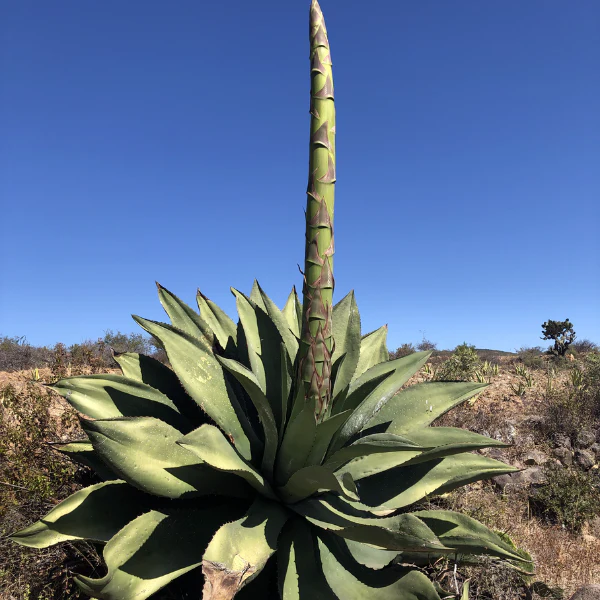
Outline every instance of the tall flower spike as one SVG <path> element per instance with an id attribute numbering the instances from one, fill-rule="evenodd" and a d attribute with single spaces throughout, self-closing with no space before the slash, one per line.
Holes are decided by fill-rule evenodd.
<path id="1" fill-rule="evenodd" d="M 298 368 L 298 375 L 304 386 L 306 400 L 316 400 L 317 418 L 322 418 L 326 413 L 331 397 L 331 356 L 333 349 L 332 324 L 332 303 L 334 286 L 333 271 L 333 228 L 335 172 L 335 109 L 333 93 L 333 82 L 329 43 L 323 14 L 317 1 L 313 0 L 310 11 L 309 32 L 310 36 L 311 88 L 310 110 L 311 118 L 306 220 L 306 236 L 302 326 Z"/>

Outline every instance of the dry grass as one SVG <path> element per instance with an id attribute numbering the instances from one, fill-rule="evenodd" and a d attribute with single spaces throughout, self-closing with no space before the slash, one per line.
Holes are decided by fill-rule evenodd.
<path id="1" fill-rule="evenodd" d="M 552 587 L 560 587 L 565 590 L 567 599 L 580 586 L 590 583 L 600 583 L 600 540 L 588 534 L 578 535 L 569 532 L 559 526 L 548 525 L 531 515 L 526 497 L 518 494 L 503 496 L 495 492 L 490 484 L 474 484 L 451 493 L 445 500 L 444 504 L 450 508 L 464 513 L 476 518 L 491 528 L 507 533 L 518 547 L 525 549 L 531 554 L 534 561 L 537 579 Z"/>

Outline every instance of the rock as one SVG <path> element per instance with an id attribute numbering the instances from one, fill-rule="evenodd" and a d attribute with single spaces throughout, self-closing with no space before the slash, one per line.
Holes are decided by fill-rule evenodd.
<path id="1" fill-rule="evenodd" d="M 491 458 L 497 460 L 501 461 L 505 461 L 504 454 L 501 449 L 497 448 L 489 448 L 491 449 L 487 449 L 486 455 Z"/>
<path id="2" fill-rule="evenodd" d="M 592 468 L 596 462 L 593 453 L 588 450 L 580 450 L 575 450 L 575 461 L 577 465 L 586 470 L 588 470 Z"/>
<path id="3" fill-rule="evenodd" d="M 531 485 L 546 483 L 546 477 L 541 466 L 532 466 L 520 471 L 512 474 L 511 477 L 513 484 L 519 487 L 527 487 Z"/>
<path id="4" fill-rule="evenodd" d="M 594 433 L 590 431 L 583 430 L 578 433 L 575 443 L 575 447 L 582 449 L 586 449 L 593 445 L 596 441 L 596 437 Z"/>
<path id="5" fill-rule="evenodd" d="M 502 492 L 506 492 L 529 488 L 530 486 L 534 486 L 546 483 L 547 479 L 541 466 L 531 466 L 523 470 L 509 474 L 505 474 L 497 476 L 491 479 L 494 483 Z"/>
<path id="6" fill-rule="evenodd" d="M 597 459 L 600 458 L 600 443 L 595 442 L 591 447 L 590 445 L 589 451 L 593 453 L 596 457 Z"/>
<path id="7" fill-rule="evenodd" d="M 588 584 L 578 589 L 573 596 L 571 596 L 570 600 L 600 600 L 600 585 L 594 584 Z"/>
<path id="8" fill-rule="evenodd" d="M 526 465 L 541 465 L 548 461 L 549 457 L 545 454 L 539 450 L 535 449 L 526 453 L 523 457 L 523 463 Z"/>
<path id="9" fill-rule="evenodd" d="M 545 423 L 545 417 L 538 415 L 529 415 L 524 419 L 523 423 L 529 428 L 535 431 L 539 431 L 543 427 Z"/>
<path id="10" fill-rule="evenodd" d="M 521 435 L 516 436 L 513 442 L 516 446 L 523 448 L 530 447 L 535 444 L 535 436 L 530 433 L 529 434 Z"/>
<path id="11" fill-rule="evenodd" d="M 502 474 L 491 479 L 497 487 L 503 492 L 505 491 L 507 487 L 511 487 L 512 481 L 510 474 Z"/>
<path id="12" fill-rule="evenodd" d="M 505 433 L 504 437 L 507 442 L 511 444 L 513 443 L 517 435 L 517 430 L 514 421 L 508 420 L 505 424 L 506 430 L 505 428 Z"/>
<path id="13" fill-rule="evenodd" d="M 568 448 L 562 447 L 558 447 L 553 450 L 553 454 L 563 465 L 568 466 L 572 465 L 573 461 L 573 453 Z"/>
<path id="14" fill-rule="evenodd" d="M 571 441 L 569 437 L 565 434 L 561 433 L 556 433 L 553 437 L 555 447 L 562 447 L 570 449 L 572 448 Z"/>

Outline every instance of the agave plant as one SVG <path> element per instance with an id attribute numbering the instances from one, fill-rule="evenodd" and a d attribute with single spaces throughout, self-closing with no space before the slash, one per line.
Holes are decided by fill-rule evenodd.
<path id="1" fill-rule="evenodd" d="M 110 600 L 145 599 L 187 572 L 203 581 L 203 599 L 231 599 L 241 590 L 252 598 L 323 599 L 439 600 L 441 593 L 420 568 L 432 559 L 482 553 L 506 560 L 522 560 L 512 546 L 474 519 L 447 510 L 408 510 L 427 495 L 444 493 L 461 485 L 515 470 L 506 465 L 471 451 L 502 443 L 461 429 L 429 426 L 442 414 L 481 391 L 485 385 L 469 382 L 430 382 L 403 387 L 428 359 L 429 352 L 418 352 L 390 362 L 386 342 L 387 326 L 363 335 L 353 292 L 333 306 L 333 198 L 335 178 L 335 116 L 331 62 L 326 28 L 319 5 L 313 0 L 310 10 L 311 78 L 311 125 L 303 304 L 293 289 L 281 311 L 255 281 L 249 297 L 234 289 L 239 320 L 235 322 L 199 291 L 197 312 L 159 284 L 157 293 L 171 324 L 133 318 L 163 345 L 170 367 L 142 354 L 126 353 L 115 356 L 123 375 L 103 374 L 66 378 L 51 386 L 82 414 L 81 425 L 88 438 L 59 446 L 68 456 L 95 469 L 102 481 L 74 493 L 34 524 L 12 535 L 13 541 L 38 549 L 69 540 L 87 539 L 102 545 L 107 574 L 99 578 L 76 575 L 77 585 L 90 596 Z M 274 591 L 264 569 L 271 557 L 279 573 Z"/>

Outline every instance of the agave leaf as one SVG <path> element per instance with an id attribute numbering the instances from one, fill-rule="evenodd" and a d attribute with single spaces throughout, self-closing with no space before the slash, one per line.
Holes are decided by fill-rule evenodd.
<path id="1" fill-rule="evenodd" d="M 262 296 L 260 287 L 256 279 L 254 279 L 251 291 L 249 298 L 253 303 L 266 313 L 267 311 L 266 305 L 264 301 Z"/>
<path id="2" fill-rule="evenodd" d="M 207 349 L 212 351 L 215 336 L 206 321 L 186 304 L 173 294 L 157 282 L 159 299 L 173 326 L 178 329 L 200 341 Z"/>
<path id="3" fill-rule="evenodd" d="M 276 498 L 267 480 L 239 455 L 220 430 L 214 426 L 205 424 L 177 441 L 178 445 L 192 453 L 206 463 L 219 471 L 234 474 L 243 479 L 260 493 L 269 498 Z"/>
<path id="4" fill-rule="evenodd" d="M 171 400 L 179 412 L 195 423 L 205 420 L 205 416 L 197 405 L 185 391 L 173 370 L 154 358 L 139 353 L 115 353 L 113 357 L 120 367 L 124 377 L 143 383 L 159 391 Z"/>
<path id="5" fill-rule="evenodd" d="M 286 503 L 295 503 L 319 492 L 332 491 L 337 493 L 352 500 L 358 500 L 356 493 L 356 487 L 350 476 L 344 477 L 336 477 L 332 469 L 317 465 L 301 468 L 301 469 L 293 473 L 285 485 L 277 489 L 278 493 Z"/>
<path id="6" fill-rule="evenodd" d="M 306 461 L 305 465 L 321 464 L 331 441 L 338 430 L 350 415 L 351 411 L 345 411 L 317 424 L 315 439 L 312 447 Z"/>
<path id="7" fill-rule="evenodd" d="M 379 454 L 391 452 L 398 454 L 406 453 L 410 454 L 411 458 L 417 453 L 420 453 L 423 449 L 420 445 L 405 437 L 386 433 L 368 435 L 360 438 L 351 444 L 344 447 L 334 453 L 325 461 L 324 465 L 334 471 L 351 460 L 358 458 L 376 454 L 379 458 Z"/>
<path id="8" fill-rule="evenodd" d="M 410 438 L 418 445 L 430 448 L 406 464 L 414 464 L 448 456 L 454 454 L 476 450 L 489 447 L 507 447 L 511 445 L 464 429 L 448 427 L 427 427 L 410 431 Z"/>
<path id="9" fill-rule="evenodd" d="M 407 568 L 402 569 L 396 568 L 376 572 L 353 561 L 342 545 L 342 541 L 336 540 L 335 536 L 318 534 L 318 549 L 321 563 L 327 582 L 338 598 L 367 598 L 371 600 L 441 600 L 430 580 L 421 572 Z"/>
<path id="10" fill-rule="evenodd" d="M 347 384 L 338 391 L 336 396 L 331 399 L 325 419 L 331 415 L 341 411 L 336 410 L 336 406 L 342 406 L 347 396 L 349 388 L 349 384 Z M 342 353 L 333 360 L 332 359 L 331 374 L 330 378 L 332 383 L 333 389 L 335 389 L 335 383 L 341 370 L 346 358 L 346 353 Z"/>
<path id="11" fill-rule="evenodd" d="M 197 297 L 197 303 L 202 317 L 214 333 L 219 345 L 224 349 L 234 347 L 237 343 L 236 324 L 227 314 L 198 290 Z"/>
<path id="12" fill-rule="evenodd" d="M 249 365 L 260 383 L 261 390 L 266 394 L 266 381 L 265 366 L 260 356 L 262 351 L 261 338 L 258 326 L 256 306 L 254 302 L 250 301 L 245 295 L 231 287 L 231 290 L 236 299 L 236 305 L 241 325 L 243 329 L 245 341 L 245 349 L 248 355 Z"/>
<path id="13" fill-rule="evenodd" d="M 461 453 L 488 447 L 506 447 L 507 445 L 499 441 L 463 429 L 438 427 L 432 428 L 426 427 L 410 431 L 411 441 L 424 449 L 420 452 L 409 453 L 408 449 L 405 453 L 389 454 L 385 456 L 374 454 L 353 462 L 342 470 L 348 472 L 357 480 L 401 466 L 407 466 L 430 461 Z M 390 435 L 388 434 L 375 434 L 379 435 Z"/>
<path id="14" fill-rule="evenodd" d="M 231 359 L 217 357 L 219 361 L 240 383 L 249 396 L 253 404 L 257 411 L 264 433 L 265 442 L 261 468 L 268 478 L 272 476 L 279 438 L 277 427 L 270 404 L 266 397 L 260 388 L 260 384 L 252 371 L 240 363 Z"/>
<path id="15" fill-rule="evenodd" d="M 285 424 L 288 420 L 289 413 L 291 408 L 291 394 L 293 386 L 293 365 L 289 358 L 284 343 L 280 344 L 281 386 L 282 425 L 279 428 L 279 439 L 281 442 L 285 428 Z"/>
<path id="16" fill-rule="evenodd" d="M 340 537 L 390 550 L 420 552 L 443 552 L 450 553 L 453 548 L 445 546 L 425 523 L 411 514 L 407 513 L 387 517 L 377 518 L 371 514 L 353 509 L 347 502 L 338 502 L 336 506 L 329 500 L 330 494 L 315 498 L 311 498 L 290 506 L 294 511 L 303 516 L 312 524 L 322 529 L 331 531 Z"/>
<path id="17" fill-rule="evenodd" d="M 141 416 L 156 417 L 184 432 L 190 431 L 192 425 L 185 417 L 181 415 L 172 400 L 156 389 L 138 381 L 131 380 L 119 375 L 105 374 L 73 377 L 62 379 L 50 387 L 62 396 L 77 410 L 87 416 L 96 419 L 104 419 L 118 417 L 134 417 Z"/>
<path id="18" fill-rule="evenodd" d="M 278 538 L 282 528 L 292 514 L 280 504 L 258 498 L 241 519 L 222 525 L 209 544 L 204 554 L 202 571 L 205 577 L 206 585 L 212 592 L 214 598 L 231 598 L 244 586 L 251 581 L 261 572 L 270 556 L 276 551 Z M 219 597 L 219 592 L 224 594 Z"/>
<path id="19" fill-rule="evenodd" d="M 285 483 L 293 473 L 301 468 L 305 463 L 309 454 L 316 436 L 317 426 L 315 415 L 315 399 L 306 402 L 295 418 L 291 420 L 285 431 L 277 457 L 275 473 L 275 479 L 280 485 Z"/>
<path id="20" fill-rule="evenodd" d="M 350 384 L 346 400 L 343 404 L 344 410 L 357 408 L 364 399 L 384 380 L 396 371 L 404 371 L 407 381 L 424 365 L 430 356 L 432 352 L 419 352 L 390 361 L 383 362 L 372 367 L 356 378 Z"/>
<path id="21" fill-rule="evenodd" d="M 293 392 L 290 396 L 291 400 L 292 400 L 288 409 L 289 416 L 287 420 L 288 424 L 295 420 L 305 406 L 306 402 L 305 401 L 304 389 L 303 385 L 297 385 L 296 383 L 295 389 L 293 386 Z"/>
<path id="22" fill-rule="evenodd" d="M 472 482 L 519 470 L 503 463 L 481 455 L 467 453 L 463 453 L 412 465 L 396 467 L 362 479 L 360 474 L 351 462 L 337 473 L 349 472 L 357 481 L 361 502 L 369 506 L 391 509 L 398 509 L 409 505 L 433 493 L 441 494 Z M 387 454 L 380 457 L 383 462 L 393 454 Z"/>
<path id="23" fill-rule="evenodd" d="M 360 343 L 360 354 L 357 366 L 354 374 L 354 378 L 358 377 L 372 367 L 378 364 L 389 360 L 389 353 L 387 349 L 386 342 L 388 329 L 386 324 L 378 329 L 362 336 Z"/>
<path id="24" fill-rule="evenodd" d="M 350 474 L 353 478 L 358 481 L 383 472 L 386 472 L 394 468 L 417 460 L 424 452 L 421 448 L 417 447 L 412 449 L 408 448 L 393 452 L 379 453 L 363 456 L 355 459 L 339 468 L 336 472 L 340 475 L 346 473 Z"/>
<path id="25" fill-rule="evenodd" d="M 225 433 L 233 438 L 236 448 L 244 458 L 248 460 L 262 452 L 262 446 L 253 431 L 238 401 L 225 379 L 223 369 L 211 351 L 207 351 L 205 347 L 192 337 L 178 331 L 167 325 L 147 320 L 134 316 L 135 320 L 147 331 L 161 341 L 174 370 L 188 393 L 196 402 L 217 424 Z"/>
<path id="26" fill-rule="evenodd" d="M 231 288 L 236 298 L 236 302 L 247 345 L 248 355 L 250 366 L 260 384 L 261 389 L 269 400 L 278 427 L 282 427 L 284 422 L 282 403 L 280 346 L 283 341 L 275 325 L 267 313 L 239 292 Z"/>
<path id="27" fill-rule="evenodd" d="M 373 414 L 367 425 L 368 428 L 376 428 L 380 430 L 383 425 L 386 432 L 399 434 L 408 433 L 417 428 L 421 428 L 431 424 L 437 418 L 446 412 L 484 389 L 489 384 L 484 384 L 465 382 L 429 382 L 412 385 L 399 392 L 392 400 L 381 406 L 379 410 Z"/>
<path id="28" fill-rule="evenodd" d="M 334 384 L 333 395 L 333 400 L 335 404 L 336 397 L 352 380 L 358 364 L 361 350 L 360 317 L 353 290 L 333 307 L 333 334 L 335 346 L 332 356 L 332 362 L 345 353 L 346 357 L 338 368 Z"/>
<path id="29" fill-rule="evenodd" d="M 516 552 L 511 546 L 503 541 L 498 535 L 476 520 L 463 514 L 445 510 L 434 510 L 432 511 L 420 511 L 411 513 L 423 521 L 438 535 L 439 539 L 448 545 L 453 546 L 459 553 L 478 554 L 486 554 L 502 558 L 522 561 L 523 557 Z"/>
<path id="30" fill-rule="evenodd" d="M 282 310 L 282 314 L 287 323 L 289 328 L 296 338 L 300 338 L 302 308 L 294 285 L 290 294 Z"/>
<path id="31" fill-rule="evenodd" d="M 278 545 L 277 558 L 279 573 L 279 589 L 281 600 L 303 600 L 307 598 L 314 600 L 338 600 L 338 596 L 333 593 L 327 583 L 321 568 L 321 562 L 318 555 L 316 537 L 311 526 L 302 519 L 296 518 L 289 522 L 281 534 Z"/>
<path id="32" fill-rule="evenodd" d="M 215 529 L 235 515 L 229 507 L 222 506 L 194 510 L 186 509 L 170 512 L 153 510 L 136 518 L 120 530 L 106 545 L 103 553 L 108 569 L 106 576 L 99 579 L 77 576 L 74 581 L 87 595 L 104 600 L 144 600 L 173 580 L 199 566 L 205 549 Z"/>
<path id="33" fill-rule="evenodd" d="M 295 361 L 299 346 L 297 338 L 295 337 L 282 313 L 272 300 L 271 300 L 257 283 L 258 288 L 264 305 L 266 308 L 266 312 L 277 329 L 285 345 L 289 358 L 292 363 Z"/>
<path id="34" fill-rule="evenodd" d="M 52 448 L 57 450 L 68 456 L 73 461 L 91 468 L 100 478 L 106 481 L 117 479 L 117 477 L 95 452 L 92 443 L 88 441 L 75 441 L 64 444 L 52 444 Z"/>
<path id="35" fill-rule="evenodd" d="M 349 553 L 356 562 L 371 569 L 378 570 L 387 566 L 398 556 L 398 552 L 394 550 L 389 550 L 368 545 L 350 540 L 344 540 Z"/>
<path id="36" fill-rule="evenodd" d="M 351 438 L 361 432 L 374 417 L 379 414 L 411 376 L 418 370 L 427 359 L 427 355 L 416 356 L 410 355 L 397 360 L 399 366 L 365 397 L 355 409 L 352 405 L 354 400 L 350 396 L 347 397 L 343 408 L 354 410 L 336 436 L 330 448 L 329 453 L 340 448 Z M 388 433 L 398 433 L 397 431 L 388 431 Z"/>
<path id="37" fill-rule="evenodd" d="M 143 512 L 148 505 L 149 498 L 123 481 L 118 480 L 99 483 L 79 490 L 61 502 L 39 521 L 9 536 L 11 540 L 25 546 L 36 548 L 45 548 L 60 542 L 77 539 L 86 539 L 101 542 L 107 542 L 124 526 Z"/>
<path id="38" fill-rule="evenodd" d="M 167 424 L 157 419 L 145 417 L 88 421 L 83 419 L 82 426 L 88 435 L 98 456 L 118 475 L 132 486 L 154 495 L 172 498 L 184 498 L 210 494 L 221 494 L 244 497 L 248 490 L 238 478 L 217 471 L 201 463 L 196 457 L 177 445 L 177 441 L 182 437 L 180 432 Z"/>

